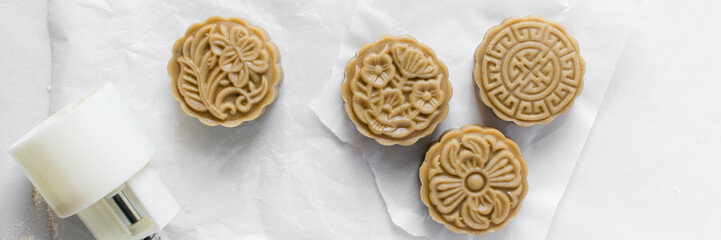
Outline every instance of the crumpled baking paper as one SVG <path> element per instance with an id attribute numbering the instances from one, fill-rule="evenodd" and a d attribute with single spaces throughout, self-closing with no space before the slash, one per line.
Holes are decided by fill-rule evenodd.
<path id="1" fill-rule="evenodd" d="M 320 96 L 311 102 L 311 107 L 325 125 L 343 141 L 357 145 L 370 165 L 393 222 L 412 235 L 438 239 L 464 239 L 470 236 L 450 232 L 430 218 L 427 208 L 420 200 L 418 170 L 429 143 L 437 139 L 443 131 L 472 123 L 495 127 L 517 142 L 528 165 L 528 180 L 529 190 L 518 216 L 503 230 L 485 235 L 483 239 L 544 239 L 552 220 L 556 207 L 562 196 L 595 118 L 625 42 L 638 2 L 618 0 L 598 2 L 516 0 L 512 1 L 385 1 L 359 0 L 348 34 L 342 44 L 329 81 Z M 538 15 L 561 23 L 571 35 L 578 40 L 581 54 L 586 63 L 583 93 L 576 99 L 573 108 L 549 124 L 530 127 L 521 127 L 499 120 L 481 101 L 472 77 L 475 50 L 482 41 L 486 31 L 510 16 Z M 413 35 L 419 42 L 427 44 L 448 67 L 450 80 L 454 90 L 448 115 L 433 134 L 408 147 L 398 146 L 383 146 L 360 134 L 346 114 L 340 92 L 346 63 L 363 44 L 374 41 L 382 35 Z"/>
<path id="2" fill-rule="evenodd" d="M 52 73 L 52 112 L 107 81 L 111 81 L 133 111 L 155 145 L 156 154 L 151 163 L 181 206 L 181 212 L 162 232 L 163 239 L 326 239 L 335 236 L 349 236 L 356 239 L 407 238 L 412 237 L 392 224 L 367 163 L 356 148 L 340 141 L 320 123 L 308 106 L 308 102 L 319 94 L 330 73 L 356 2 L 325 0 L 275 1 L 175 0 L 152 1 L 136 0 L 125 1 L 105 0 L 58 0 L 49 2 L 49 19 L 53 58 Z M 201 22 L 213 15 L 243 18 L 265 29 L 280 50 L 284 79 L 279 88 L 279 97 L 259 119 L 235 128 L 205 126 L 196 119 L 185 115 L 170 92 L 170 80 L 166 68 L 173 44 L 191 24 Z M 90 239 L 89 233 L 76 217 L 58 220 L 58 239 Z"/>

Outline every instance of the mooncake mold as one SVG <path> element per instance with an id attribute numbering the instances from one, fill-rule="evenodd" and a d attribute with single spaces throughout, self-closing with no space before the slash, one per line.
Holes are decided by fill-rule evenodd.
<path id="1" fill-rule="evenodd" d="M 277 98 L 277 89 L 282 79 L 282 71 L 278 49 L 264 30 L 239 18 L 210 17 L 205 22 L 192 25 L 181 38 L 176 41 L 172 49 L 173 55 L 168 64 L 168 72 L 171 78 L 171 91 L 185 113 L 200 120 L 203 124 L 211 126 L 221 125 L 227 127 L 234 127 L 256 118 L 261 115 L 265 108 Z"/>
<path id="2" fill-rule="evenodd" d="M 577 41 L 566 33 L 565 29 L 557 23 L 548 21 L 538 16 L 514 17 L 504 20 L 501 25 L 494 27 L 487 32 L 484 40 L 477 50 L 475 56 L 474 80 L 480 89 L 480 95 L 484 104 L 491 108 L 496 116 L 505 121 L 511 121 L 520 126 L 529 126 L 548 123 L 571 108 L 575 98 L 582 92 L 585 64 L 580 54 Z"/>
<path id="3" fill-rule="evenodd" d="M 419 171 L 421 183 L 420 195 L 423 202 L 427 206 L 431 217 L 436 221 L 443 224 L 450 230 L 457 233 L 466 233 L 472 235 L 480 235 L 502 229 L 519 211 L 528 189 L 527 182 L 527 166 L 516 144 L 496 129 L 481 127 L 477 125 L 468 125 L 458 129 L 452 129 L 445 132 L 437 142 L 433 143 L 427 152 Z"/>
<path id="4" fill-rule="evenodd" d="M 361 133 L 383 145 L 411 145 L 421 138 L 429 135 L 448 113 L 448 103 L 452 95 L 452 88 L 448 78 L 448 70 L 444 63 L 440 61 L 429 47 L 418 42 L 414 38 L 407 36 L 396 37 L 384 36 L 374 42 L 362 46 L 355 57 L 348 62 L 345 71 L 345 79 L 342 85 L 341 94 L 345 102 L 346 112 Z"/>

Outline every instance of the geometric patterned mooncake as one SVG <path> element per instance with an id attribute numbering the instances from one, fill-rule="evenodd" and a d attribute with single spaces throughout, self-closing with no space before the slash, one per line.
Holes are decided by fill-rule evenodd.
<path id="1" fill-rule="evenodd" d="M 482 44 L 478 47 L 475 57 L 476 64 L 474 72 L 474 79 L 479 88 L 482 101 L 502 120 L 511 121 L 520 126 L 529 126 L 548 123 L 571 108 L 574 100 L 581 92 L 583 87 L 584 62 L 580 55 L 578 44 L 575 39 L 568 35 L 561 25 L 546 20 L 538 16 L 516 17 L 505 19 L 501 25 L 494 27 L 488 31 Z"/>

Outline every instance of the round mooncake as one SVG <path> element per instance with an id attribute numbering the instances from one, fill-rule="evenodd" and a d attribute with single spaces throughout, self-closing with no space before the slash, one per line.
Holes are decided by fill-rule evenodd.
<path id="1" fill-rule="evenodd" d="M 430 216 L 436 221 L 443 224 L 450 230 L 457 233 L 466 233 L 472 235 L 480 235 L 502 229 L 519 211 L 523 200 L 527 192 L 527 166 L 519 151 L 517 144 L 497 130 L 476 125 L 468 125 L 458 129 L 452 129 L 445 132 L 438 141 L 431 145 L 419 170 L 421 185 L 420 195 L 424 204 L 428 206 Z"/>
<path id="2" fill-rule="evenodd" d="M 283 78 L 278 49 L 264 30 L 238 18 L 211 17 L 204 22 L 192 25 L 181 39 L 176 41 L 173 47 L 173 56 L 168 65 L 168 72 L 171 78 L 171 91 L 185 113 L 200 120 L 204 124 L 211 126 L 221 125 L 227 127 L 234 127 L 256 118 L 276 99 L 278 86 Z"/>
<path id="3" fill-rule="evenodd" d="M 568 35 L 561 25 L 546 20 L 538 16 L 514 17 L 504 20 L 501 25 L 494 27 L 487 32 L 484 40 L 477 50 L 475 57 L 476 64 L 474 74 L 475 81 L 479 88 L 482 101 L 502 120 L 511 121 L 520 126 L 529 126 L 548 123 L 571 108 L 574 100 L 581 92 L 583 87 L 584 62 L 579 52 L 578 44 L 574 38 Z"/>
<path id="4" fill-rule="evenodd" d="M 452 95 L 452 88 L 448 78 L 448 70 L 444 63 L 440 61 L 429 47 L 418 42 L 414 38 L 407 36 L 398 37 L 384 36 L 374 42 L 362 46 L 355 57 L 348 62 L 345 71 L 345 78 L 341 90 L 345 105 L 346 112 L 361 133 L 384 145 L 411 145 L 419 139 L 432 133 L 438 123 L 444 119 L 448 112 L 448 103 Z"/>

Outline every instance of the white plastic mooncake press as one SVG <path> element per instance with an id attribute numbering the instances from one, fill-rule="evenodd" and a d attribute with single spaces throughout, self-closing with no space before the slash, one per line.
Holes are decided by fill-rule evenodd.
<path id="1" fill-rule="evenodd" d="M 149 164 L 155 149 L 137 125 L 130 110 L 126 107 L 110 83 L 106 83 L 86 96 L 70 104 L 51 116 L 12 145 L 9 152 L 16 160 L 26 175 L 51 208 L 61 219 L 77 214 L 96 239 L 153 239 L 156 232 L 169 223 L 179 210 L 179 206 L 163 182 Z"/>

